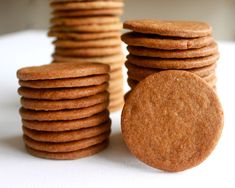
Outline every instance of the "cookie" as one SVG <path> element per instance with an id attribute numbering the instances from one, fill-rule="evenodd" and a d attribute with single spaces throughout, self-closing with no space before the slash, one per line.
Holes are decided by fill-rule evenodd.
<path id="1" fill-rule="evenodd" d="M 23 108 L 28 109 L 35 110 L 52 111 L 70 109 L 75 109 L 84 108 L 103 103 L 109 100 L 109 93 L 107 92 L 102 92 L 104 93 L 97 94 L 92 96 L 80 98 L 79 99 L 59 100 L 46 100 L 30 99 L 22 97 L 21 100 L 21 104 Z"/>
<path id="2" fill-rule="evenodd" d="M 114 38 L 109 38 L 97 40 L 89 40 L 85 41 L 75 40 L 64 40 L 58 39 L 60 40 L 56 40 L 52 43 L 57 47 L 62 48 L 87 48 L 106 47 L 110 47 L 114 46 L 121 45 L 121 41 L 120 38 L 116 37 Z"/>
<path id="3" fill-rule="evenodd" d="M 190 49 L 201 48 L 209 45 L 213 43 L 214 43 L 214 41 L 213 37 L 209 36 L 202 37 L 198 38 L 173 38 L 168 37 L 168 38 L 160 36 L 154 35 L 149 35 L 132 32 L 128 32 L 130 33 L 126 33 L 121 36 L 122 41 L 129 45 L 130 46 L 134 46 L 150 48 L 165 50 L 186 50 Z"/>
<path id="4" fill-rule="evenodd" d="M 186 71 L 164 71 L 159 73 L 155 73 L 139 83 L 136 88 L 132 91 L 127 99 L 122 112 L 121 123 L 122 134 L 125 142 L 130 151 L 140 160 L 152 167 L 167 171 L 173 172 L 182 171 L 198 165 L 208 157 L 218 142 L 223 126 L 223 111 L 218 98 L 214 90 L 210 87 L 200 77 Z"/>
<path id="5" fill-rule="evenodd" d="M 212 34 L 212 27 L 206 23 L 205 22 L 187 21 L 176 21 L 158 20 L 145 19 L 141 20 L 133 20 L 125 21 L 123 26 L 125 29 L 129 29 L 140 33 L 154 34 L 164 36 L 178 37 L 187 38 L 194 38 L 208 36 Z"/>
<path id="6" fill-rule="evenodd" d="M 105 39 L 107 38 L 120 37 L 120 35 L 121 35 L 119 31 L 112 31 L 96 33 L 85 33 L 67 32 L 59 32 L 49 31 L 48 34 L 48 36 L 55 37 L 59 39 L 69 39 L 82 41 L 91 40 Z"/>
<path id="7" fill-rule="evenodd" d="M 122 68 L 118 69 L 115 70 L 110 72 L 110 80 L 115 80 L 121 77 L 122 77 Z"/>
<path id="8" fill-rule="evenodd" d="M 24 87 L 20 87 L 18 90 L 19 95 L 20 95 L 26 98 L 44 100 L 61 100 L 72 99 L 76 99 L 84 97 L 88 97 L 106 91 L 108 88 L 108 83 L 103 83 L 105 84 L 94 86 L 85 87 L 73 88 L 66 88 L 46 89 L 35 89 Z"/>
<path id="9" fill-rule="evenodd" d="M 22 68 L 17 71 L 17 77 L 21 80 L 41 80 L 54 79 L 71 78 L 89 76 L 93 75 L 106 74 L 108 73 L 110 69 L 108 65 L 101 64 L 95 63 L 86 64 L 70 63 L 71 64 L 63 63 L 59 63 L 57 64 L 51 64 L 39 66 L 28 67 Z"/>
<path id="10" fill-rule="evenodd" d="M 108 74 L 104 74 L 100 75 L 90 76 L 85 77 L 73 78 L 60 79 L 46 80 L 29 80 L 25 81 L 23 80 L 19 80 L 19 85 L 23 87 L 36 88 L 63 88 L 80 87 L 93 86 L 97 86 L 109 81 L 110 77 Z"/>
<path id="11" fill-rule="evenodd" d="M 55 26 L 65 26 L 63 27 L 70 26 L 79 26 L 83 25 L 100 24 L 106 24 L 120 22 L 120 21 L 119 17 L 113 16 L 96 16 L 92 17 L 85 17 L 67 18 L 52 18 L 50 21 L 51 24 Z"/>
<path id="12" fill-rule="evenodd" d="M 162 69 L 160 69 L 154 68 L 156 69 L 150 68 L 146 68 L 138 66 L 132 64 L 127 61 L 125 64 L 128 70 L 128 74 L 129 74 L 133 75 L 129 77 L 135 78 L 133 77 L 139 77 L 141 80 L 150 75 L 154 73 L 162 71 Z M 190 69 L 186 70 L 194 73 L 201 77 L 203 77 L 207 76 L 212 73 L 215 72 L 216 67 L 216 63 L 213 64 L 205 67 Z"/>
<path id="13" fill-rule="evenodd" d="M 53 17 L 78 17 L 87 16 L 91 16 L 112 15 L 118 16 L 122 15 L 123 11 L 123 9 L 121 8 L 108 8 L 104 9 L 93 9 L 81 10 L 65 11 L 53 11 L 52 13 Z"/>
<path id="14" fill-rule="evenodd" d="M 64 121 L 44 121 L 24 120 L 23 118 L 22 122 L 23 126 L 29 129 L 31 129 L 41 131 L 46 131 L 55 132 L 64 131 L 75 130 L 97 126 L 109 120 L 109 114 L 108 110 L 106 110 L 104 111 L 89 117 L 76 120 Z"/>
<path id="15" fill-rule="evenodd" d="M 55 54 L 53 55 L 54 63 L 61 63 L 59 62 L 68 63 L 72 63 L 70 62 L 79 63 L 93 63 L 91 62 L 97 63 L 101 63 L 108 64 L 110 65 L 115 63 L 118 62 L 124 61 L 124 55 L 122 53 L 118 53 L 113 55 L 100 57 L 78 57 L 80 58 L 72 57 L 68 57 L 56 55 Z"/>
<path id="16" fill-rule="evenodd" d="M 218 53 L 218 47 L 216 43 L 215 42 L 205 47 L 195 49 L 179 50 L 165 50 L 149 48 L 133 46 L 128 46 L 127 48 L 130 54 L 138 56 L 153 57 L 166 58 L 189 58 L 204 57 L 212 55 Z"/>
<path id="17" fill-rule="evenodd" d="M 103 133 L 110 132 L 110 128 L 111 122 L 109 119 L 109 121 L 102 124 L 98 126 L 87 128 L 83 129 L 75 130 L 60 132 L 51 132 L 37 131 L 23 127 L 22 128 L 25 135 L 36 141 L 49 142 L 63 142 L 76 141 L 97 136 Z"/>
<path id="18" fill-rule="evenodd" d="M 84 10 L 97 9 L 114 8 L 121 8 L 125 5 L 124 4 L 123 2 L 113 1 L 103 1 L 85 2 L 78 2 L 75 1 L 71 2 L 51 2 L 50 5 L 51 6 L 53 10 Z"/>
<path id="19" fill-rule="evenodd" d="M 24 136 L 24 141 L 27 146 L 33 149 L 41 151 L 52 152 L 67 152 L 76 151 L 82 149 L 87 148 L 94 145 L 101 143 L 106 140 L 107 140 L 110 133 L 108 132 L 94 137 L 81 140 L 61 143 L 42 142 L 36 141 L 26 136 Z"/>
<path id="20" fill-rule="evenodd" d="M 115 112 L 121 110 L 123 108 L 124 102 L 123 102 L 119 104 L 118 105 L 109 107 L 109 111 L 111 112 Z"/>
<path id="21" fill-rule="evenodd" d="M 32 155 L 36 156 L 37 157 L 49 159 L 64 160 L 68 160 L 77 159 L 90 156 L 102 151 L 103 150 L 107 147 L 109 142 L 107 141 L 102 142 L 104 143 L 99 144 L 83 149 L 71 152 L 61 152 L 57 153 L 41 151 L 37 150 L 35 150 L 27 146 L 26 145 L 26 150 Z"/>
<path id="22" fill-rule="evenodd" d="M 123 78 L 121 77 L 114 79 L 113 80 L 109 82 L 109 86 L 108 91 L 116 91 L 121 89 L 119 88 L 123 88 Z"/>
<path id="23" fill-rule="evenodd" d="M 133 64 L 138 66 L 151 68 L 170 69 L 190 69 L 203 67 L 211 65 L 215 63 L 219 59 L 219 55 L 218 53 L 210 56 L 198 58 L 180 59 L 170 59 L 152 58 L 142 57 L 138 56 L 130 55 L 127 56 L 128 61 Z"/>
<path id="24" fill-rule="evenodd" d="M 128 84 L 131 89 L 134 89 L 139 82 L 130 78 L 128 78 L 127 81 Z"/>
<path id="25" fill-rule="evenodd" d="M 120 31 L 122 28 L 122 23 L 118 22 L 117 23 L 103 24 L 94 24 L 78 26 L 65 26 L 67 27 L 59 26 L 51 26 L 49 30 L 53 32 L 81 32 L 96 33 L 105 32 Z"/>
<path id="26" fill-rule="evenodd" d="M 57 143 L 45 142 L 36 141 L 32 139 L 25 135 L 24 136 L 24 141 L 27 146 L 31 148 L 36 150 L 56 153 L 61 152 L 69 152 L 87 148 L 103 142 L 108 139 L 108 137 L 110 134 L 110 132 L 107 132 L 94 137 L 83 139 L 84 140 L 65 142 L 61 143 Z"/>
<path id="27" fill-rule="evenodd" d="M 79 109 L 66 110 L 54 111 L 37 111 L 20 108 L 20 114 L 22 118 L 22 119 L 29 120 L 48 121 L 70 120 L 80 119 L 92 116 L 103 111 L 107 108 L 108 104 L 108 102 L 103 103 L 99 104 L 90 107 Z"/>
<path id="28" fill-rule="evenodd" d="M 122 90 L 112 93 L 110 93 L 110 98 L 109 96 L 110 101 L 115 100 L 122 98 L 123 98 L 124 94 L 124 91 Z"/>
<path id="29" fill-rule="evenodd" d="M 83 57 L 90 57 L 105 56 L 117 54 L 119 54 L 122 50 L 120 46 L 121 45 L 116 45 L 118 46 L 107 47 L 103 47 L 95 48 L 97 47 L 91 48 L 60 48 L 56 47 L 54 56 L 55 55 L 64 56 Z"/>

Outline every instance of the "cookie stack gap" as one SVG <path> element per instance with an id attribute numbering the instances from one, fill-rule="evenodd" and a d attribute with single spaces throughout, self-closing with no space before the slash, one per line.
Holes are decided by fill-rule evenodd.
<path id="1" fill-rule="evenodd" d="M 60 63 L 23 68 L 17 71 L 17 76 L 19 80 L 20 87 L 18 92 L 21 97 L 21 104 L 20 113 L 22 120 L 23 138 L 28 152 L 38 157 L 53 159 L 75 159 L 92 155 L 104 149 L 108 146 L 111 129 L 111 122 L 108 109 L 109 101 L 108 85 L 110 69 L 108 65 L 93 63 L 82 64 L 72 63 Z"/>
<path id="2" fill-rule="evenodd" d="M 124 64 L 125 58 L 122 51 L 120 35 L 121 35 L 122 24 L 119 17 L 123 14 L 124 1 L 108 0 L 110 1 L 102 0 L 93 0 L 87 1 L 83 0 L 79 1 L 69 0 L 65 1 L 55 0 L 50 3 L 52 10 L 51 26 L 49 30 L 48 35 L 56 38 L 53 42 L 55 49 L 53 56 L 53 63 L 63 62 L 64 63 L 102 63 L 110 65 L 111 69 L 110 76 L 110 86 L 108 90 L 110 94 L 110 99 L 109 110 L 114 111 L 119 110 L 123 105 L 123 84 L 122 65 Z"/>
<path id="3" fill-rule="evenodd" d="M 216 88 L 216 76 L 215 72 L 216 68 L 216 64 L 219 58 L 219 54 L 217 44 L 212 35 L 212 27 L 206 23 L 202 22 L 184 21 L 173 21 L 151 20 L 132 20 L 124 22 L 124 28 L 132 31 L 122 35 L 122 39 L 128 46 L 129 55 L 127 56 L 127 60 L 125 64 L 128 70 L 128 83 L 131 89 L 132 89 L 142 80 L 151 74 L 165 70 L 182 70 L 191 72 L 196 74 L 205 80 L 211 87 Z"/>

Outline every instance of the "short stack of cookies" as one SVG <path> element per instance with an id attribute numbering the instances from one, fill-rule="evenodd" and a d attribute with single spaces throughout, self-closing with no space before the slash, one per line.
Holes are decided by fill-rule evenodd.
<path id="1" fill-rule="evenodd" d="M 128 70 L 128 84 L 133 89 L 141 80 L 154 73 L 165 70 L 185 70 L 196 74 L 205 80 L 211 87 L 216 88 L 216 74 L 215 76 L 216 63 L 219 58 L 218 48 L 216 43 L 212 36 L 212 30 L 211 26 L 203 22 L 179 21 L 144 20 L 131 20 L 124 23 L 124 28 L 132 31 L 122 35 L 122 39 L 128 46 L 129 55 L 127 56 L 127 60 L 125 64 Z"/>
<path id="2" fill-rule="evenodd" d="M 51 25 L 48 35 L 56 38 L 53 43 L 55 47 L 55 51 L 53 55 L 53 63 L 61 62 L 68 63 L 72 62 L 81 63 L 100 63 L 109 64 L 111 68 L 110 77 L 110 84 L 109 88 L 110 96 L 110 103 L 109 110 L 114 111 L 119 110 L 123 105 L 123 85 L 122 66 L 125 60 L 124 56 L 122 52 L 120 35 L 121 35 L 122 24 L 120 18 L 123 12 L 123 8 L 124 4 L 122 0 L 91 0 L 87 1 L 83 0 L 69 0 L 63 1 L 59 0 L 55 0 L 50 3 L 52 10 L 52 17 L 50 21 Z"/>
<path id="3" fill-rule="evenodd" d="M 102 150 L 107 147 L 111 128 L 111 122 L 108 109 L 109 100 L 108 85 L 110 69 L 108 65 L 92 63 L 83 64 L 71 63 L 59 63 L 40 66 L 30 67 L 23 68 L 17 71 L 17 76 L 19 80 L 20 87 L 17 92 L 21 95 L 21 103 L 20 114 L 22 118 L 25 145 L 29 153 L 39 157 L 53 159 L 74 159 L 92 155 Z"/>

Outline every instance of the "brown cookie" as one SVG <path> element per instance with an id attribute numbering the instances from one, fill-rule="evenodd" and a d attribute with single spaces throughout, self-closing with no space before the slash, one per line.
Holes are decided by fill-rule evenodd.
<path id="1" fill-rule="evenodd" d="M 109 121 L 97 126 L 83 129 L 75 130 L 60 132 L 53 132 L 37 131 L 23 127 L 22 128 L 25 135 L 36 141 L 49 142 L 63 142 L 76 141 L 97 136 L 103 133 L 110 132 L 111 120 L 109 120 Z"/>
<path id="2" fill-rule="evenodd" d="M 119 78 L 114 79 L 109 82 L 109 86 L 108 91 L 119 91 L 122 87 L 123 89 L 124 82 L 123 81 L 123 77 L 119 77 Z"/>
<path id="3" fill-rule="evenodd" d="M 52 32 L 81 32 L 96 33 L 107 32 L 120 31 L 122 28 L 122 23 L 118 22 L 117 23 L 103 24 L 94 24 L 78 26 L 65 26 L 67 27 L 59 26 L 52 26 L 49 30 Z"/>
<path id="4" fill-rule="evenodd" d="M 142 47 L 158 49 L 167 50 L 185 50 L 190 49 L 201 48 L 209 45 L 213 43 L 214 43 L 214 41 L 213 37 L 209 36 L 202 37 L 198 38 L 179 38 L 165 37 L 154 35 L 149 35 L 132 32 L 128 32 L 130 33 L 126 33 L 121 36 L 122 41 L 131 46 L 135 46 Z"/>
<path id="5" fill-rule="evenodd" d="M 210 56 L 198 58 L 180 59 L 170 59 L 152 58 L 142 57 L 138 56 L 130 55 L 127 56 L 128 61 L 133 64 L 138 66 L 151 68 L 170 69 L 190 69 L 203 67 L 211 65 L 217 63 L 215 62 L 219 59 L 219 55 L 218 53 Z"/>
<path id="6" fill-rule="evenodd" d="M 109 108 L 112 107 L 119 106 L 119 105 L 124 103 L 124 96 L 122 95 L 123 96 L 119 96 L 119 98 L 115 98 L 114 100 L 110 100 L 109 107 Z"/>
<path id="7" fill-rule="evenodd" d="M 68 160 L 77 159 L 90 156 L 95 154 L 103 150 L 107 147 L 109 142 L 107 141 L 105 141 L 100 144 L 95 145 L 87 148 L 75 151 L 69 152 L 61 152 L 57 153 L 41 151 L 37 150 L 35 150 L 27 146 L 26 145 L 26 150 L 32 155 L 36 156 L 37 157 L 49 159 L 64 160 Z"/>
<path id="8" fill-rule="evenodd" d="M 215 42 L 205 47 L 195 49 L 179 50 L 165 50 L 149 48 L 133 46 L 128 46 L 127 48 L 130 54 L 132 54 L 138 56 L 154 57 L 165 58 L 189 58 L 204 57 L 218 53 L 218 48 L 216 43 Z"/>
<path id="9" fill-rule="evenodd" d="M 132 30 L 136 32 L 151 34 L 155 34 L 165 36 L 169 36 L 187 38 L 194 38 L 207 36 L 212 34 L 212 27 L 206 23 L 202 22 L 190 21 L 177 21 L 157 20 L 146 19 L 144 20 L 131 20 L 124 22 L 124 28 Z"/>
<path id="10" fill-rule="evenodd" d="M 85 41 L 75 40 L 64 40 L 58 39 L 60 40 L 56 40 L 52 43 L 57 47 L 62 48 L 70 48 L 68 49 L 75 48 L 91 48 L 106 47 L 110 47 L 114 46 L 121 45 L 121 41 L 119 37 L 112 37 L 114 38 L 110 38 L 95 40 L 89 40 Z"/>
<path id="11" fill-rule="evenodd" d="M 129 77 L 135 78 L 133 77 L 139 77 L 141 80 L 150 75 L 154 73 L 162 71 L 164 69 L 152 68 L 147 68 L 134 65 L 127 61 L 125 64 L 128 70 L 128 74 L 129 74 L 133 75 Z M 209 75 L 215 71 L 216 67 L 216 63 L 213 64 L 205 67 L 200 68 L 190 69 L 186 70 L 194 73 L 201 77 L 204 77 Z"/>
<path id="12" fill-rule="evenodd" d="M 139 83 L 136 87 L 130 94 L 125 103 L 122 113 L 121 123 L 122 133 L 125 142 L 132 153 L 139 159 L 152 167 L 171 172 L 182 171 L 198 165 L 208 157 L 218 142 L 223 126 L 223 111 L 218 98 L 214 90 L 210 87 L 200 77 L 186 71 L 164 71 L 159 73 L 155 73 Z"/>
<path id="13" fill-rule="evenodd" d="M 73 141 L 61 143 L 57 143 L 45 142 L 36 141 L 32 139 L 27 136 L 24 136 L 24 141 L 27 146 L 33 149 L 41 151 L 52 152 L 69 152 L 78 150 L 90 147 L 91 146 L 101 143 L 106 140 L 107 140 L 110 133 L 108 132 L 97 136 L 77 141 Z"/>
<path id="14" fill-rule="evenodd" d="M 123 11 L 123 9 L 121 8 L 108 8 L 104 9 L 94 9 L 82 10 L 62 11 L 53 11 L 52 13 L 53 17 L 76 17 L 87 16 L 91 16 L 112 15 L 118 16 L 122 15 Z"/>
<path id="15" fill-rule="evenodd" d="M 22 97 L 21 100 L 21 104 L 23 108 L 28 109 L 35 110 L 52 111 L 70 109 L 76 109 L 89 107 L 95 105 L 106 102 L 109 100 L 109 94 L 106 90 L 105 92 L 91 96 L 77 99 L 61 100 L 46 100 L 30 99 Z"/>
<path id="16" fill-rule="evenodd" d="M 100 63 L 109 64 L 109 65 L 113 64 L 117 62 L 120 62 L 125 60 L 123 53 L 118 53 L 120 54 L 109 55 L 111 56 L 95 57 L 78 57 L 80 58 L 74 57 L 68 57 L 56 55 L 53 55 L 54 63 L 61 63 L 59 62 L 68 63 L 72 63 L 70 62 L 79 63 L 92 63 L 90 62 Z"/>
<path id="17" fill-rule="evenodd" d="M 124 91 L 123 90 L 119 90 L 119 91 L 111 93 L 110 94 L 109 98 L 110 100 L 111 101 L 119 99 L 122 99 L 124 95 Z"/>
<path id="18" fill-rule="evenodd" d="M 82 10 L 99 9 L 116 8 L 121 8 L 125 5 L 124 4 L 123 2 L 113 1 L 101 1 L 85 2 L 73 1 L 71 2 L 51 2 L 50 5 L 54 10 L 63 10 L 61 11 L 68 10 Z"/>
<path id="19" fill-rule="evenodd" d="M 54 56 L 55 55 L 64 56 L 83 57 L 90 57 L 105 56 L 117 54 L 119 54 L 122 50 L 120 45 L 116 45 L 118 46 L 106 47 L 102 47 L 96 48 L 98 47 L 90 48 L 62 48 L 56 47 Z"/>
<path id="20" fill-rule="evenodd" d="M 93 86 L 97 86 L 109 81 L 110 78 L 108 74 L 103 74 L 101 75 L 89 76 L 85 77 L 73 78 L 60 79 L 46 80 L 29 80 L 25 81 L 23 80 L 19 80 L 19 85 L 24 86 L 22 87 L 37 88 L 63 88 L 80 87 Z"/>
<path id="21" fill-rule="evenodd" d="M 52 18 L 50 21 L 51 24 L 55 26 L 78 26 L 82 25 L 99 24 L 106 24 L 120 22 L 120 21 L 119 17 L 113 16 L 95 16 L 93 17 L 85 17 L 67 18 Z"/>
<path id="22" fill-rule="evenodd" d="M 22 118 L 22 119 L 29 120 L 48 121 L 70 120 L 80 119 L 92 116 L 105 110 L 108 106 L 108 102 L 106 102 L 104 103 L 98 104 L 90 107 L 79 109 L 68 110 L 52 111 L 37 111 L 20 108 L 20 114 Z"/>
<path id="23" fill-rule="evenodd" d="M 94 40 L 110 38 L 116 37 L 120 37 L 120 35 L 121 35 L 119 31 L 113 31 L 97 33 L 87 33 L 89 32 L 84 33 L 68 32 L 57 32 L 49 31 L 48 34 L 48 36 L 55 37 L 59 39 L 68 39 L 84 41 L 89 40 Z"/>
<path id="24" fill-rule="evenodd" d="M 110 74 L 110 80 L 114 80 L 119 78 L 122 77 L 122 68 L 118 69 L 114 70 L 116 71 L 111 71 Z"/>
<path id="25" fill-rule="evenodd" d="M 108 65 L 95 63 L 86 64 L 70 63 L 71 64 L 63 63 L 60 63 L 56 64 L 51 64 L 39 66 L 28 67 L 22 68 L 17 71 L 17 77 L 21 80 L 41 80 L 54 79 L 71 78 L 89 76 L 102 74 L 106 74 L 108 73 L 110 69 Z"/>
<path id="26" fill-rule="evenodd" d="M 109 120 L 109 114 L 108 110 L 106 110 L 104 111 L 89 117 L 76 120 L 64 121 L 42 121 L 24 120 L 23 118 L 22 122 L 23 126 L 29 129 L 31 129 L 41 131 L 48 131 L 55 132 L 64 131 L 75 130 L 97 126 Z"/>
<path id="27" fill-rule="evenodd" d="M 24 87 L 20 87 L 18 90 L 19 95 L 23 96 L 23 97 L 32 99 L 49 100 L 61 100 L 72 99 L 76 99 L 84 97 L 92 96 L 105 91 L 108 89 L 108 83 L 103 83 L 105 84 L 94 86 L 85 87 L 71 88 L 66 88 L 46 89 L 35 89 Z"/>

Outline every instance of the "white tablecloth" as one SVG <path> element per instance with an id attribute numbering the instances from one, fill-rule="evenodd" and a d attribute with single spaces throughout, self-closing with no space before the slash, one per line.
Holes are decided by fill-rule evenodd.
<path id="1" fill-rule="evenodd" d="M 17 69 L 24 66 L 45 64 L 50 62 L 50 55 L 54 49 L 51 44 L 51 39 L 47 38 L 45 32 L 33 31 L 26 31 L 0 37 L 0 110 L 0 187 L 21 187 L 25 188 L 30 187 L 70 187 L 68 188 L 77 187 L 118 187 L 122 186 L 127 187 L 180 187 L 235 187 L 234 175 L 235 163 L 235 94 L 235 90 L 233 81 L 235 81 L 235 43 L 223 42 L 219 42 L 221 57 L 217 70 L 218 80 L 218 93 L 221 99 L 225 113 L 225 125 L 221 140 L 212 155 L 203 163 L 199 166 L 190 170 L 178 173 L 166 173 L 147 166 L 133 157 L 127 149 L 122 139 L 120 132 L 120 112 L 112 114 L 113 123 L 112 128 L 111 142 L 109 148 L 102 152 L 94 156 L 78 160 L 68 161 L 61 161 L 47 160 L 34 157 L 26 153 L 21 136 L 22 135 L 20 118 L 18 114 L 19 100 L 17 93 L 18 84 L 15 73 Z"/>

